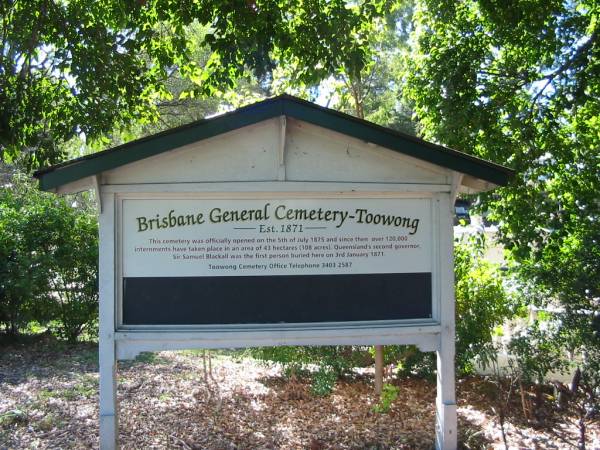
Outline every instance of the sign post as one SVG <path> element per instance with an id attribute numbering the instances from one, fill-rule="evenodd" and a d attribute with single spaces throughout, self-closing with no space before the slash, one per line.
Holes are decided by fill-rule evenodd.
<path id="1" fill-rule="evenodd" d="M 437 352 L 436 448 L 456 449 L 457 441 L 454 365 L 455 339 L 452 214 L 456 192 L 480 192 L 508 182 L 512 172 L 503 167 L 290 97 L 281 96 L 229 113 L 37 172 L 41 188 L 58 193 L 96 189 L 100 213 L 100 449 L 112 450 L 118 447 L 117 360 L 134 358 L 139 352 L 182 349 L 293 345 L 416 345 L 423 351 Z"/>
<path id="2" fill-rule="evenodd" d="M 457 448 L 457 418 L 455 388 L 455 308 L 454 285 L 453 229 L 452 222 L 453 218 L 451 214 L 440 214 L 440 252 L 439 256 L 440 276 L 440 331 L 438 347 L 436 351 L 437 361 L 437 369 L 436 423 L 436 447 L 441 448 Z M 448 197 L 440 199 L 440 211 L 453 211 L 453 204 Z"/>
<path id="3" fill-rule="evenodd" d="M 115 249 L 115 222 L 114 195 L 102 195 L 100 201 L 104 206 L 99 217 L 99 287 L 100 291 L 99 326 L 99 387 L 100 449 L 118 449 L 118 411 L 117 388 L 117 363 L 115 341 L 116 320 L 115 277 L 116 258 Z"/>

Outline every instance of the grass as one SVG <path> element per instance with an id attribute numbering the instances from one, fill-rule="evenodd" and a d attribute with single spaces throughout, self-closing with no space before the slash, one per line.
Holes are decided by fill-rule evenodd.
<path id="1" fill-rule="evenodd" d="M 156 352 L 142 352 L 135 358 L 134 363 L 139 363 L 151 365 L 163 365 L 168 363 L 169 361 L 163 357 L 159 356 Z"/>
<path id="2" fill-rule="evenodd" d="M 28 414 L 24 411 L 19 409 L 14 409 L 1 414 L 0 415 L 0 429 L 9 427 L 15 425 L 25 425 L 29 422 L 29 418 Z"/>
<path id="3" fill-rule="evenodd" d="M 232 349 L 191 349 L 189 350 L 182 350 L 177 353 L 184 355 L 195 356 L 202 357 L 205 351 L 208 357 L 209 353 L 212 359 L 217 359 L 225 357 L 229 357 L 237 359 L 242 359 L 245 355 L 246 350 Z"/>
<path id="4" fill-rule="evenodd" d="M 52 413 L 48 413 L 38 421 L 34 424 L 36 429 L 46 432 L 50 431 L 55 428 L 59 428 L 63 426 L 65 422 L 58 416 Z"/>
<path id="5" fill-rule="evenodd" d="M 99 384 L 97 376 L 89 374 L 84 374 L 79 376 L 78 376 L 73 386 L 62 389 L 51 390 L 47 389 L 41 389 L 38 394 L 38 401 L 42 402 L 46 402 L 51 399 L 62 399 L 70 401 L 80 398 L 80 397 L 87 398 L 93 397 L 98 391 L 98 384 Z"/>
<path id="6" fill-rule="evenodd" d="M 96 376 L 89 374 L 82 374 L 79 378 L 73 387 L 65 389 L 59 392 L 59 396 L 67 400 L 73 400 L 80 397 L 89 398 L 94 396 L 98 391 L 98 379 Z"/>
<path id="7" fill-rule="evenodd" d="M 56 391 L 47 389 L 41 389 L 38 393 L 37 398 L 39 402 L 46 402 L 51 399 L 59 397 L 59 396 Z"/>
<path id="8" fill-rule="evenodd" d="M 97 345 L 91 345 L 87 348 L 83 349 L 74 356 L 75 360 L 80 363 L 89 365 L 98 364 L 99 358 Z"/>
<path id="9" fill-rule="evenodd" d="M 172 399 L 172 397 L 171 395 L 167 393 L 164 393 L 159 396 L 159 401 L 164 402 Z"/>

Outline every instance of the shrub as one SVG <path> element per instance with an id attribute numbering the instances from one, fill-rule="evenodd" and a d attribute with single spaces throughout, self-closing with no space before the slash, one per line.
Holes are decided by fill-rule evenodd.
<path id="1" fill-rule="evenodd" d="M 511 359 L 511 363 L 521 381 L 528 384 L 536 384 L 543 383 L 547 375 L 551 372 L 563 372 L 568 368 L 569 364 L 565 354 L 564 340 L 555 326 L 556 321 L 546 321 L 542 323 L 535 321 L 519 334 L 511 339 L 507 349 Z"/>
<path id="2" fill-rule="evenodd" d="M 51 318 L 45 305 L 38 300 L 45 290 L 47 278 L 43 246 L 47 241 L 46 233 L 41 230 L 44 219 L 44 211 L 50 209 L 50 204 L 41 206 L 36 199 L 28 198 L 23 185 L 19 184 L 13 187 L 5 187 L 0 190 L 0 321 L 12 335 L 33 320 L 45 322 Z"/>
<path id="3" fill-rule="evenodd" d="M 377 413 L 387 413 L 390 409 L 393 402 L 395 401 L 399 394 L 399 388 L 395 386 L 385 383 L 382 388 L 382 391 L 379 402 L 373 407 L 373 411 Z"/>
<path id="4" fill-rule="evenodd" d="M 0 187 L 0 323 L 13 334 L 32 321 L 50 325 L 52 330 L 62 337 L 73 341 L 86 329 L 92 329 L 96 320 L 98 300 L 97 287 L 97 222 L 89 207 L 81 207 L 81 200 L 76 206 L 65 198 L 41 192 L 23 176 L 15 176 L 11 185 Z"/>
<path id="5" fill-rule="evenodd" d="M 313 394 L 321 396 L 328 395 L 332 390 L 337 379 L 342 376 L 349 374 L 354 367 L 361 366 L 372 363 L 369 353 L 369 347 L 347 346 L 284 346 L 280 347 L 264 347 L 248 349 L 248 353 L 254 358 L 262 361 L 275 362 L 281 364 L 285 376 L 305 376 L 310 378 Z"/>
<path id="6" fill-rule="evenodd" d="M 483 256 L 486 248 L 484 235 L 474 235 L 455 242 L 454 255 L 455 288 L 456 308 L 456 369 L 459 374 L 473 373 L 476 360 L 485 365 L 495 358 L 496 350 L 493 344 L 494 330 L 508 319 L 514 316 L 517 306 L 516 302 L 508 293 L 503 284 L 503 277 L 498 267 L 484 260 Z M 434 353 L 423 353 L 413 346 L 401 346 L 395 351 L 398 356 L 400 373 L 432 378 L 435 372 L 436 360 Z"/>
<path id="7" fill-rule="evenodd" d="M 339 377 L 349 373 L 352 369 L 358 365 L 364 365 L 365 354 L 368 358 L 368 347 L 334 346 L 282 346 L 280 347 L 262 347 L 249 349 L 249 353 L 253 358 L 264 361 L 275 362 L 281 364 L 286 375 L 308 374 L 311 365 L 315 365 L 319 367 L 326 367 Z"/>
<path id="8" fill-rule="evenodd" d="M 70 209 L 57 224 L 56 240 L 52 248 L 48 253 L 49 287 L 45 294 L 50 298 L 46 299 L 52 307 L 52 316 L 55 320 L 51 325 L 51 329 L 59 336 L 72 341 L 76 340 L 81 333 L 85 331 L 91 334 L 95 334 L 98 305 L 98 257 L 97 224 L 96 218 L 88 214 L 82 214 Z"/>
<path id="9" fill-rule="evenodd" d="M 322 366 L 316 371 L 312 374 L 311 379 L 311 386 L 313 394 L 320 396 L 326 396 L 330 394 L 335 386 L 338 376 L 330 367 Z"/>
<path id="10" fill-rule="evenodd" d="M 491 359 L 495 359 L 496 350 L 493 344 L 494 330 L 514 316 L 518 306 L 516 299 L 509 294 L 503 284 L 503 277 L 498 266 L 484 260 L 485 242 L 482 235 L 476 235 L 468 240 L 456 243 L 454 252 L 456 311 L 456 367 L 458 372 L 464 374 L 473 372 L 476 359 L 485 366 L 489 364 Z"/>

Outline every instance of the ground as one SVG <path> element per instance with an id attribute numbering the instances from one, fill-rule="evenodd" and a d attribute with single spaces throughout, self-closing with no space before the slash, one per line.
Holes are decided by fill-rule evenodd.
<path id="1" fill-rule="evenodd" d="M 201 352 L 164 352 L 155 354 L 144 354 L 134 362 L 121 363 L 119 368 L 120 440 L 123 449 L 170 448 L 197 449 L 428 449 L 433 447 L 435 384 L 429 381 L 413 379 L 396 380 L 400 393 L 387 412 L 379 413 L 372 410 L 376 403 L 370 374 L 359 374 L 349 379 L 338 381 L 332 394 L 324 397 L 315 396 L 305 380 L 282 378 L 280 367 L 263 365 L 239 354 L 212 353 L 212 371 L 205 370 Z M 94 344 L 79 344 L 74 346 L 48 341 L 0 346 L 0 449 L 98 448 L 98 381 L 97 350 Z M 497 395 L 494 385 L 481 378 L 469 378 L 458 381 L 459 440 L 462 448 L 503 448 L 501 433 L 494 407 Z M 516 400 L 509 408 L 505 427 L 510 448 L 575 448 L 577 437 L 576 427 L 568 417 L 547 416 L 543 424 L 533 428 L 523 417 Z M 600 432 L 598 423 L 590 423 L 588 430 L 588 449 L 600 449 Z"/>

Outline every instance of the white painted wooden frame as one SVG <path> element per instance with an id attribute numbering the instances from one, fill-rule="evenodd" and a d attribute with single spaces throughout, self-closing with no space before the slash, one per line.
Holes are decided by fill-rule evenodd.
<path id="1" fill-rule="evenodd" d="M 117 362 L 115 341 L 116 319 L 115 308 L 116 278 L 115 263 L 116 259 L 115 246 L 115 209 L 114 194 L 104 192 L 100 189 L 99 198 L 103 206 L 99 219 L 99 295 L 100 299 L 99 312 L 99 384 L 100 448 L 110 450 L 118 448 L 118 411 L 117 388 Z"/>
<path id="2" fill-rule="evenodd" d="M 99 339 L 100 355 L 100 448 L 108 450 L 118 448 L 117 359 L 133 359 L 139 352 L 199 348 L 223 348 L 289 345 L 393 345 L 414 344 L 424 351 L 436 351 L 438 372 L 436 410 L 436 448 L 445 449 L 456 448 L 456 413 L 454 375 L 454 294 L 453 277 L 452 186 L 446 185 L 385 183 L 251 182 L 226 183 L 138 184 L 100 186 L 100 196 L 103 207 L 100 216 L 100 321 Z M 377 322 L 236 326 L 174 326 L 126 327 L 122 325 L 120 308 L 121 290 L 121 206 L 123 199 L 140 198 L 279 198 L 427 198 L 432 200 L 432 297 L 432 320 L 377 321 Z"/>

